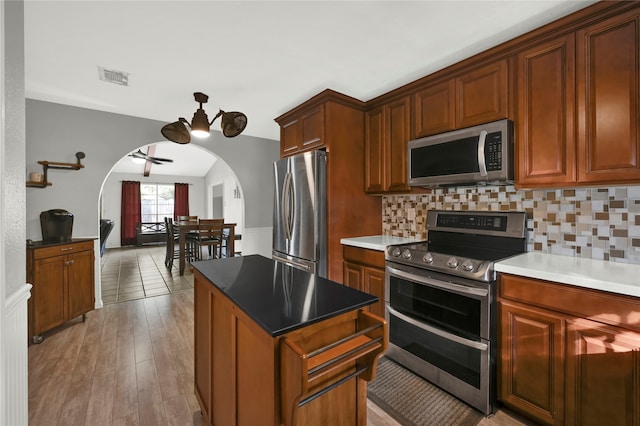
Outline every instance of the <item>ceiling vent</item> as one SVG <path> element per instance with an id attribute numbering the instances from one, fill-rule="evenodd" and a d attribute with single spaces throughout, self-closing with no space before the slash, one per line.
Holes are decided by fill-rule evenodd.
<path id="1" fill-rule="evenodd" d="M 99 66 L 99 78 L 103 81 L 125 86 L 128 86 L 129 73 L 121 71 L 107 69 L 103 67 Z"/>

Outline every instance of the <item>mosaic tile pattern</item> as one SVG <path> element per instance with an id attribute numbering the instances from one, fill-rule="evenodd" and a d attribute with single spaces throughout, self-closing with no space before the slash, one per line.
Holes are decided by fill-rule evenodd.
<path id="1" fill-rule="evenodd" d="M 586 188 L 531 190 L 517 190 L 512 186 L 489 186 L 434 189 L 429 193 L 418 195 L 391 195 L 383 197 L 382 230 L 384 235 L 407 237 L 426 237 L 426 215 L 428 210 L 526 211 L 528 218 L 528 250 L 563 255 L 627 263 L 640 264 L 640 186 L 601 188 Z"/>

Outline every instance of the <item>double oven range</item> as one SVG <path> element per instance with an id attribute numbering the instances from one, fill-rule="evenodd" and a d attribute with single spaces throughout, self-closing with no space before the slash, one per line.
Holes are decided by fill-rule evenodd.
<path id="1" fill-rule="evenodd" d="M 387 356 L 484 413 L 489 414 L 495 410 L 496 392 L 496 281 L 495 262 L 526 251 L 526 214 L 521 212 L 446 211 L 433 210 L 427 214 L 428 241 L 423 242 L 389 246 L 386 250 L 386 316 L 389 326 L 389 343 Z"/>

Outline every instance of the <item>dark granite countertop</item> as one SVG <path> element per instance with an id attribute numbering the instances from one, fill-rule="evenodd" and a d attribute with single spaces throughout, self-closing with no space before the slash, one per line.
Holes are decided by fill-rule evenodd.
<path id="1" fill-rule="evenodd" d="M 376 297 L 309 273 L 283 264 L 259 255 L 237 257 L 193 262 L 193 267 L 203 275 L 245 313 L 273 337 L 277 336 L 308 325 L 366 306 L 377 301 Z"/>
<path id="2" fill-rule="evenodd" d="M 54 246 L 58 245 L 78 243 L 88 241 L 93 241 L 97 239 L 97 237 L 93 238 L 89 237 L 83 238 L 73 238 L 68 241 L 55 241 L 51 242 L 27 240 L 27 247 L 32 248 L 40 248 Z"/>

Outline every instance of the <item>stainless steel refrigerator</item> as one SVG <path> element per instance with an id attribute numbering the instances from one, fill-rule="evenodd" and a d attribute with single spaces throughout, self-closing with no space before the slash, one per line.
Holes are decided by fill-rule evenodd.
<path id="1" fill-rule="evenodd" d="M 327 242 L 326 151 L 312 151 L 278 160 L 274 164 L 275 184 L 273 230 L 273 259 L 327 278 Z"/>

